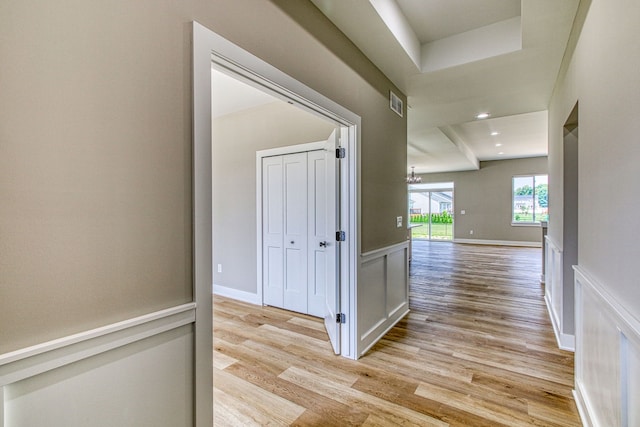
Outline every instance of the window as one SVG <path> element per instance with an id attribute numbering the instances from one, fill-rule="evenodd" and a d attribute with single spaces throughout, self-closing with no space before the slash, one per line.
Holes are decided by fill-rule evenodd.
<path id="1" fill-rule="evenodd" d="M 534 224 L 548 220 L 548 175 L 529 175 L 527 176 L 519 176 L 513 177 L 512 184 L 512 224 Z"/>

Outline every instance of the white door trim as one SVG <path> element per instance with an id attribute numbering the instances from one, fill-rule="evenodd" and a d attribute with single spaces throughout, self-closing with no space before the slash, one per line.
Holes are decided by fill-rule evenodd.
<path id="1" fill-rule="evenodd" d="M 193 375 L 194 397 L 194 426 L 199 427 L 211 426 L 213 422 L 213 387 L 212 316 L 211 293 L 213 277 L 212 260 L 213 249 L 212 236 L 212 185 L 211 138 L 212 134 L 211 68 L 212 33 L 204 27 L 194 22 L 192 33 L 193 113 L 192 183 L 193 271 L 193 299 L 196 304 L 196 310 L 194 328 L 194 370 Z"/>

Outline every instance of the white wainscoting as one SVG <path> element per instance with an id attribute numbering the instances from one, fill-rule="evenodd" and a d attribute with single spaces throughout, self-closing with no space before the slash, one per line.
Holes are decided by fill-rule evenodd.
<path id="1" fill-rule="evenodd" d="M 640 421 L 640 341 L 640 322 L 634 317 L 598 283 L 577 265 L 575 273 L 576 318 L 575 398 L 584 426 L 640 426 Z"/>
<path id="2" fill-rule="evenodd" d="M 408 250 L 409 241 L 366 253 L 361 255 L 358 285 L 358 310 L 357 317 L 358 345 L 358 356 L 363 355 L 401 319 L 409 312 Z"/>
<path id="3" fill-rule="evenodd" d="M 575 351 L 575 335 L 563 332 L 564 323 L 563 298 L 564 293 L 563 274 L 563 252 L 555 242 L 547 235 L 545 241 L 546 248 L 545 253 L 545 300 L 552 323 L 557 342 L 560 349 L 571 351 Z"/>
<path id="4" fill-rule="evenodd" d="M 0 355 L 0 427 L 45 426 L 50 427 L 111 426 L 115 425 L 160 426 L 193 425 L 193 362 L 195 303 L 188 303 L 5 354 Z"/>

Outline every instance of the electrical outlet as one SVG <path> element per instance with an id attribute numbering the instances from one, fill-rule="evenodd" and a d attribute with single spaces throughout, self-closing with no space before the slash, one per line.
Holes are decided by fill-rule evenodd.
<path id="1" fill-rule="evenodd" d="M 217 271 L 218 273 L 222 273 L 222 264 L 218 264 L 217 267 Z"/>
<path id="2" fill-rule="evenodd" d="M 471 235 L 475 234 L 474 233 L 474 230 L 470 230 L 469 233 Z"/>
<path id="3" fill-rule="evenodd" d="M 460 214 L 461 212 L 461 215 L 465 215 L 466 213 L 466 211 L 465 210 L 461 210 Z"/>
<path id="4" fill-rule="evenodd" d="M 402 216 L 398 216 L 397 219 L 397 228 L 401 228 L 403 224 L 403 218 Z"/>

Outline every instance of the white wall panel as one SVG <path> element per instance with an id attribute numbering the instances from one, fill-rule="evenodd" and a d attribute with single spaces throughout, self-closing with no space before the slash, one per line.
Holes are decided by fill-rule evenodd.
<path id="1" fill-rule="evenodd" d="M 620 370 L 620 348 L 619 335 L 614 322 L 598 306 L 599 301 L 595 298 L 592 292 L 583 289 L 581 305 L 583 312 L 581 330 L 581 359 L 580 374 L 576 379 L 595 415 L 596 425 L 609 426 L 620 426 L 619 406 L 620 400 L 619 374 Z"/>
<path id="2" fill-rule="evenodd" d="M 575 351 L 575 335 L 564 332 L 565 328 L 565 314 L 563 310 L 564 297 L 565 293 L 563 275 L 563 252 L 554 241 L 547 236 L 545 240 L 546 249 L 545 254 L 545 261 L 546 265 L 545 276 L 545 300 L 549 313 L 558 344 L 559 348 L 571 351 Z M 571 282 L 570 286 L 574 286 Z"/>
<path id="3" fill-rule="evenodd" d="M 403 317 L 409 312 L 408 287 L 408 241 L 400 244 L 370 252 L 362 255 L 361 260 L 358 285 L 358 306 L 363 308 L 358 310 L 358 323 L 357 327 L 358 339 L 358 355 L 362 355 L 370 348 Z"/>
<path id="4" fill-rule="evenodd" d="M 625 383 L 623 387 L 623 395 L 625 399 L 623 413 L 627 413 L 626 426 L 639 426 L 640 424 L 640 393 L 640 343 L 629 340 L 625 337 L 625 342 L 626 368 L 622 376 Z"/>
<path id="5" fill-rule="evenodd" d="M 172 426 L 193 425 L 193 407 L 194 343 L 193 322 L 195 318 L 195 302 L 170 308 L 9 353 L 0 356 L 0 421 L 0 427 L 114 426 Z"/>
<path id="6" fill-rule="evenodd" d="M 386 318 L 386 262 L 385 257 L 379 257 L 362 263 L 361 272 L 359 280 L 359 289 L 362 291 L 359 294 L 359 307 L 367 307 L 358 311 L 358 330 L 360 339 L 364 338 L 370 334 L 372 330 L 376 328 L 380 322 Z"/>
<path id="7" fill-rule="evenodd" d="M 576 366 L 575 370 L 576 398 L 584 424 L 590 426 L 637 426 L 640 422 L 638 405 L 640 377 L 640 322 L 628 313 L 604 288 L 578 266 L 575 270 L 576 310 Z"/>
<path id="8" fill-rule="evenodd" d="M 402 286 L 407 282 L 408 272 L 407 254 L 405 250 L 398 250 L 387 255 L 387 273 L 388 277 L 387 294 L 387 304 L 386 309 L 388 314 L 391 315 L 396 311 L 407 305 L 408 301 L 408 286 Z"/>
<path id="9" fill-rule="evenodd" d="M 33 427 L 136 426 L 181 426 L 192 425 L 192 337 L 190 325 L 177 329 L 41 374 L 7 386 L 5 393 L 5 427 L 29 426 Z"/>

